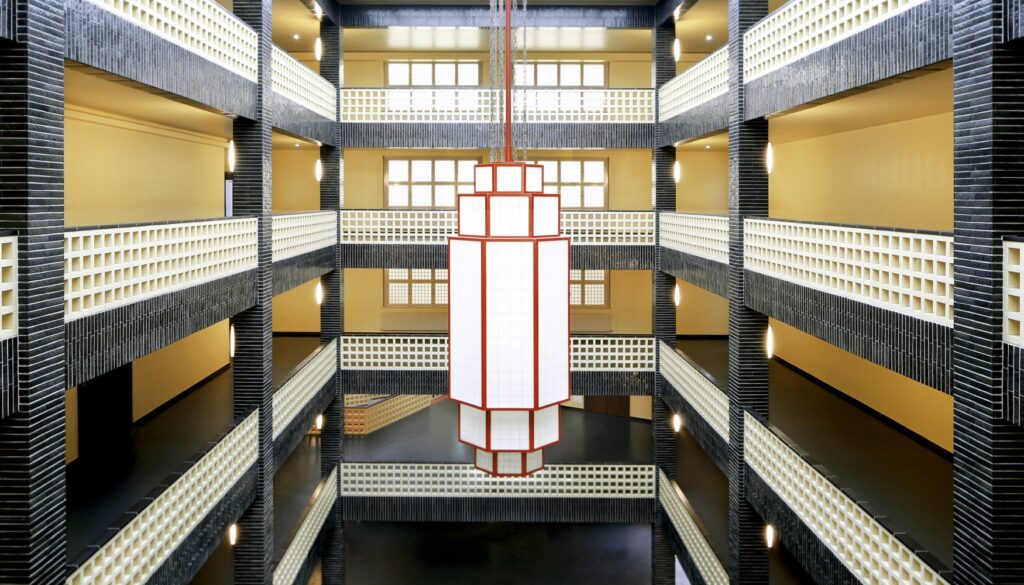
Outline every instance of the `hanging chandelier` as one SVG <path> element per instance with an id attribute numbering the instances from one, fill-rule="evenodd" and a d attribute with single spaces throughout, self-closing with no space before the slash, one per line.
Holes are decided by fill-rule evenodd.
<path id="1" fill-rule="evenodd" d="M 474 192 L 457 196 L 458 235 L 448 238 L 449 293 L 449 397 L 459 406 L 459 440 L 474 447 L 476 468 L 498 476 L 524 476 L 544 467 L 543 449 L 558 442 L 560 434 L 559 404 L 570 398 L 569 343 L 569 239 L 561 236 L 559 194 L 544 193 L 543 166 L 515 160 L 512 102 L 513 70 L 513 1 L 492 0 L 492 86 L 499 57 L 503 67 L 503 124 L 494 124 L 503 142 L 503 161 L 492 152 L 492 162 L 475 166 Z M 504 26 L 498 25 L 500 11 L 504 11 Z"/>

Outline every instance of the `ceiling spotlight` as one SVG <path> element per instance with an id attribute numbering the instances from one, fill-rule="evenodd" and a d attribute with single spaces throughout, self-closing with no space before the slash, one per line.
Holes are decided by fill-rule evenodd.
<path id="1" fill-rule="evenodd" d="M 681 43 L 678 38 L 673 41 L 672 50 L 674 61 L 678 62 L 681 57 Z"/>
<path id="2" fill-rule="evenodd" d="M 708 150 L 711 148 L 711 145 L 707 144 L 709 145 L 705 145 L 705 149 Z"/>
<path id="3" fill-rule="evenodd" d="M 292 39 L 298 41 L 296 40 L 300 40 L 300 35 L 297 33 L 296 33 L 292 35 Z"/>
<path id="4" fill-rule="evenodd" d="M 675 433 L 679 433 L 682 427 L 682 420 L 680 414 L 673 414 L 672 421 L 672 425 Z"/>
<path id="5" fill-rule="evenodd" d="M 711 34 L 707 34 L 705 37 L 705 41 L 709 42 L 713 40 L 713 36 Z"/>
<path id="6" fill-rule="evenodd" d="M 296 148 L 300 148 L 300 144 L 299 143 L 295 143 L 294 146 Z"/>
<path id="7" fill-rule="evenodd" d="M 314 49 L 314 54 L 317 61 L 321 60 L 323 53 L 323 47 L 321 38 L 318 36 L 315 40 Z"/>

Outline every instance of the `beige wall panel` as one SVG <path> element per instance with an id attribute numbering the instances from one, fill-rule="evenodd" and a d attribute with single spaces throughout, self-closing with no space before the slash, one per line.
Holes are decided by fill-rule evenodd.
<path id="1" fill-rule="evenodd" d="M 728 153 L 720 151 L 690 151 L 678 150 L 677 155 L 681 171 L 680 180 L 676 187 L 676 209 L 681 212 L 719 214 L 728 214 Z"/>
<path id="2" fill-rule="evenodd" d="M 78 418 L 78 394 L 77 387 L 70 387 L 65 395 L 66 435 L 66 463 L 69 463 L 77 459 L 79 455 Z"/>
<path id="3" fill-rule="evenodd" d="M 677 279 L 681 294 L 680 304 L 676 311 L 676 330 L 678 335 L 728 335 L 728 300 L 715 294 L 681 280 Z"/>
<path id="4" fill-rule="evenodd" d="M 630 417 L 647 420 L 652 420 L 652 397 L 648 396 L 630 396 Z"/>
<path id="5" fill-rule="evenodd" d="M 319 150 L 307 149 L 274 149 L 273 154 L 272 185 L 273 193 L 273 213 L 287 213 L 319 210 L 320 206 L 319 184 L 315 178 L 315 164 L 319 157 Z"/>
<path id="6" fill-rule="evenodd" d="M 320 308 L 315 301 L 315 288 L 320 279 L 314 279 L 284 293 L 277 295 L 273 298 L 273 331 L 283 333 L 320 333 Z"/>

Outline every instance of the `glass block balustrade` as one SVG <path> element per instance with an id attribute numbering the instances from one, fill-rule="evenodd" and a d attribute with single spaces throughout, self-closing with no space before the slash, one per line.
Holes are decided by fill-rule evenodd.
<path id="1" fill-rule="evenodd" d="M 728 45 L 722 47 L 659 88 L 658 122 L 664 122 L 682 113 L 727 93 L 729 84 L 728 71 Z"/>
<path id="2" fill-rule="evenodd" d="M 729 220 L 728 216 L 664 212 L 659 215 L 660 227 L 660 245 L 666 248 L 725 264 L 729 264 Z"/>
<path id="3" fill-rule="evenodd" d="M 332 340 L 328 345 L 323 346 L 311 357 L 301 364 L 294 373 L 273 395 L 273 435 L 275 439 L 280 435 L 329 380 L 333 378 L 337 370 L 337 340 Z"/>
<path id="4" fill-rule="evenodd" d="M 272 51 L 272 90 L 277 93 L 331 121 L 337 121 L 337 89 L 328 81 L 275 45 Z"/>
<path id="5" fill-rule="evenodd" d="M 313 547 L 338 497 L 338 470 L 336 466 L 327 477 L 323 480 L 313 496 L 313 505 L 308 509 L 281 560 L 273 571 L 272 585 L 292 585 L 298 576 L 306 559 Z"/>
<path id="6" fill-rule="evenodd" d="M 663 342 L 659 342 L 661 374 L 684 400 L 708 423 L 725 442 L 729 443 L 729 409 L 728 396 L 676 351 Z"/>
<path id="7" fill-rule="evenodd" d="M 272 220 L 272 238 L 273 260 L 275 262 L 327 247 L 336 245 L 337 241 L 336 218 L 336 211 L 273 215 Z"/>
<path id="8" fill-rule="evenodd" d="M 698 571 L 707 585 L 729 585 L 728 573 L 718 559 L 702 531 L 688 510 L 678 489 L 660 469 L 658 473 L 659 489 L 659 501 Z"/>

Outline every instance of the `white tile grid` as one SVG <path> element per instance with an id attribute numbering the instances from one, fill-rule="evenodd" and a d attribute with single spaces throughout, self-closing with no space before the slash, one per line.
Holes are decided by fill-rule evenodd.
<path id="1" fill-rule="evenodd" d="M 332 121 L 336 121 L 337 91 L 333 84 L 294 58 L 275 44 L 272 49 L 272 90 L 292 101 Z"/>
<path id="2" fill-rule="evenodd" d="M 947 326 L 953 324 L 953 242 L 950 236 L 749 219 L 745 223 L 745 268 L 805 286 Z"/>
<path id="3" fill-rule="evenodd" d="M 1008 343 L 1024 347 L 1024 329 L 1022 325 L 1024 321 L 1024 314 L 1022 310 L 1024 295 L 1024 288 L 1022 288 L 1022 274 L 1024 274 L 1024 263 L 1022 259 L 1024 255 L 1024 242 L 1010 241 L 1004 241 L 1003 252 L 1004 270 L 1003 295 L 1003 340 Z"/>
<path id="4" fill-rule="evenodd" d="M 323 212 L 278 215 L 272 216 L 272 260 L 275 262 L 337 244 L 337 233 L 335 221 L 336 211 L 323 211 Z"/>
<path id="5" fill-rule="evenodd" d="M 581 336 L 571 338 L 571 370 L 576 371 L 653 371 L 655 366 L 656 341 L 654 337 L 621 337 Z"/>
<path id="6" fill-rule="evenodd" d="M 495 477 L 482 472 L 467 464 L 385 463 L 341 463 L 342 494 L 348 496 L 415 497 L 596 498 L 650 499 L 654 497 L 655 470 L 653 465 L 549 465 L 535 474 L 525 477 Z"/>
<path id="7" fill-rule="evenodd" d="M 482 342 L 484 335 L 483 324 L 482 243 L 468 240 L 452 240 L 449 248 L 450 264 L 450 278 L 453 285 L 449 312 L 450 338 L 437 338 L 437 345 L 430 348 L 437 351 L 437 369 L 444 369 L 448 365 L 446 360 L 450 355 L 449 389 L 452 398 L 479 406 L 483 406 L 483 357 L 477 349 Z M 393 360 L 403 364 L 404 355 L 388 356 Z"/>
<path id="8" fill-rule="evenodd" d="M 281 434 L 315 395 L 335 374 L 337 370 L 337 340 L 333 340 L 273 394 L 273 435 L 275 439 Z"/>
<path id="9" fill-rule="evenodd" d="M 744 450 L 747 463 L 827 547 L 860 582 L 877 584 L 926 585 L 946 584 L 947 581 L 853 500 L 753 416 L 745 412 Z"/>
<path id="10" fill-rule="evenodd" d="M 725 45 L 659 88 L 659 104 L 658 121 L 664 122 L 714 98 L 727 93 L 729 84 L 728 71 L 728 45 Z"/>
<path id="11" fill-rule="evenodd" d="M 490 211 L 492 236 L 529 236 L 530 218 L 529 197 L 491 197 L 490 202 Z"/>
<path id="12" fill-rule="evenodd" d="M 215 0 L 90 0 L 96 4 L 135 23 L 151 32 L 251 81 L 257 81 L 257 33 Z"/>
<path id="13" fill-rule="evenodd" d="M 663 212 L 659 214 L 660 228 L 660 245 L 666 248 L 725 264 L 728 264 L 729 221 L 728 216 L 722 216 Z"/>
<path id="14" fill-rule="evenodd" d="M 17 236 L 0 237 L 0 339 L 5 339 L 16 336 L 18 332 L 18 297 L 17 293 L 18 281 L 18 251 Z"/>
<path id="15" fill-rule="evenodd" d="M 502 411 L 490 411 L 491 441 L 490 450 L 525 450 L 530 448 L 530 412 L 526 410 L 502 410 Z"/>
<path id="16" fill-rule="evenodd" d="M 679 394 L 716 432 L 727 444 L 729 441 L 729 425 L 728 396 L 691 365 L 673 349 L 659 340 L 661 373 Z"/>
<path id="17" fill-rule="evenodd" d="M 702 578 L 707 585 L 729 585 L 728 574 L 716 555 L 697 524 L 685 507 L 677 487 L 671 482 L 663 472 L 659 470 L 658 475 L 659 487 L 659 499 L 665 511 Z"/>
<path id="18" fill-rule="evenodd" d="M 492 408 L 528 408 L 533 406 L 535 365 L 533 358 L 534 321 L 533 316 L 534 250 L 531 242 L 489 242 L 486 246 L 486 324 L 485 333 L 487 341 L 486 364 L 486 405 Z"/>
<path id="19" fill-rule="evenodd" d="M 256 267 L 256 218 L 245 218 L 180 224 L 157 224 L 131 227 L 73 231 L 64 233 L 65 321 L 182 288 L 199 284 Z"/>
<path id="20" fill-rule="evenodd" d="M 749 29 L 744 35 L 744 80 L 748 82 L 875 25 L 882 21 L 921 3 L 926 0 L 791 0 Z"/>
<path id="21" fill-rule="evenodd" d="M 655 213 L 651 211 L 562 211 L 561 218 L 563 235 L 570 236 L 572 245 L 655 245 L 655 228 L 656 220 Z"/>
<path id="22" fill-rule="evenodd" d="M 227 492 L 256 461 L 258 448 L 257 423 L 259 415 L 258 411 L 251 414 L 133 518 L 66 579 L 66 585 L 132 585 L 146 582 L 170 555 L 225 496 Z"/>
<path id="23" fill-rule="evenodd" d="M 272 581 L 273 585 L 291 585 L 295 581 L 327 518 L 338 497 L 337 480 L 338 469 L 336 466 L 322 484 L 312 507 L 307 514 L 280 561 L 274 570 Z"/>
<path id="24" fill-rule="evenodd" d="M 562 240 L 538 243 L 538 349 L 538 397 L 542 405 L 565 399 L 568 393 L 570 349 L 569 310 L 565 289 L 568 284 L 569 264 L 568 244 Z"/>
<path id="25" fill-rule="evenodd" d="M 524 472 L 523 467 L 522 453 L 497 452 L 497 472 L 504 474 L 519 474 Z"/>
<path id="26" fill-rule="evenodd" d="M 494 460 L 493 453 L 482 449 L 476 449 L 475 451 L 476 465 L 482 469 L 490 472 L 494 472 L 493 466 Z"/>
<path id="27" fill-rule="evenodd" d="M 524 118 L 531 123 L 651 123 L 655 121 L 653 89 L 603 89 L 534 89 L 518 91 L 514 94 L 514 117 L 516 122 L 522 122 Z"/>

